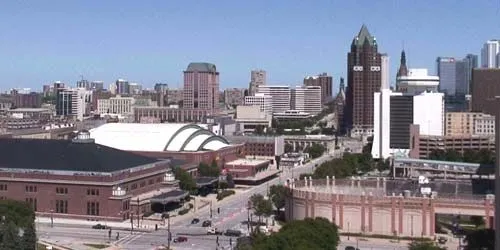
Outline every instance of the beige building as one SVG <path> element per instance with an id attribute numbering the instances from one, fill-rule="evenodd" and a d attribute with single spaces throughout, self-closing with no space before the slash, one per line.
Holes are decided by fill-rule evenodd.
<path id="1" fill-rule="evenodd" d="M 316 115 L 320 113 L 322 109 L 322 90 L 320 86 L 298 86 L 292 90 L 291 95 L 291 109 L 294 110 L 306 113 L 313 115 Z"/>
<path id="2" fill-rule="evenodd" d="M 257 127 L 260 126 L 266 128 L 271 126 L 272 117 L 267 115 L 265 112 L 261 111 L 260 106 L 256 105 L 249 106 L 245 105 L 237 106 L 236 117 L 237 131 L 244 133 L 249 133 L 254 132 Z"/>
<path id="3" fill-rule="evenodd" d="M 249 84 L 249 90 L 248 88 L 249 94 L 250 96 L 254 96 L 257 91 L 257 87 L 260 86 L 266 85 L 266 71 L 262 70 L 252 70 L 251 73 L 251 80 Z"/>
<path id="4" fill-rule="evenodd" d="M 230 106 L 239 105 L 243 104 L 245 96 L 244 97 L 245 89 L 241 88 L 228 88 L 224 90 L 224 102 L 226 106 Z"/>
<path id="5" fill-rule="evenodd" d="M 246 96 L 244 102 L 245 106 L 258 106 L 260 107 L 260 111 L 269 116 L 270 117 L 272 117 L 273 113 L 273 107 L 272 105 L 273 99 L 271 96 L 258 93 L 253 96 Z"/>
<path id="6" fill-rule="evenodd" d="M 133 114 L 133 106 L 136 100 L 132 97 L 123 97 L 119 95 L 115 96 L 117 97 L 112 97 L 108 99 L 98 99 L 97 104 L 97 110 L 99 114 L 117 114 L 126 115 Z"/>
<path id="7" fill-rule="evenodd" d="M 476 135 L 494 135 L 495 126 L 494 117 L 490 115 L 482 113 L 474 112 L 447 112 L 446 115 L 445 132 L 446 136 L 453 136 Z"/>

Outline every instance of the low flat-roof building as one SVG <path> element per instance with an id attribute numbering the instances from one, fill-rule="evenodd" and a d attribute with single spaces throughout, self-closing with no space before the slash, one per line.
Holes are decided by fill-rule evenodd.
<path id="1" fill-rule="evenodd" d="M 235 179 L 242 178 L 251 177 L 255 177 L 259 173 L 265 171 L 269 168 L 269 160 L 249 159 L 238 159 L 233 161 L 225 163 L 225 170 L 232 175 Z"/>
<path id="2" fill-rule="evenodd" d="M 0 149 L 4 155 L 0 159 L 0 199 L 12 199 L 25 201 L 29 203 L 38 215 L 93 220 L 124 220 L 130 218 L 133 212 L 139 211 L 145 213 L 151 210 L 151 198 L 176 189 L 177 183 L 171 172 L 171 166 L 175 164 L 182 164 L 169 159 L 160 160 L 119 150 L 103 145 L 96 144 L 87 132 L 82 132 L 74 140 L 15 139 L 0 139 Z"/>

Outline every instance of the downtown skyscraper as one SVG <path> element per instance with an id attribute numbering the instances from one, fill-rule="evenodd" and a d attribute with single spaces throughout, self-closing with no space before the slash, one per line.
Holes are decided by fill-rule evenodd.
<path id="1" fill-rule="evenodd" d="M 381 55 L 378 51 L 378 45 L 375 37 L 370 34 L 366 26 L 364 24 L 356 37 L 355 36 L 351 44 L 351 49 L 348 55 L 347 71 L 348 73 L 348 82 L 346 96 L 346 103 L 344 115 L 344 121 L 345 131 L 355 136 L 360 135 L 369 135 L 373 133 L 374 111 L 374 93 L 379 91 L 381 87 L 382 76 L 381 67 Z"/>
<path id="2" fill-rule="evenodd" d="M 190 63 L 184 73 L 184 79 L 183 108 L 188 109 L 199 109 L 206 110 L 213 112 L 219 108 L 219 72 L 217 72 L 216 65 L 209 63 L 200 62 L 198 63 Z"/>

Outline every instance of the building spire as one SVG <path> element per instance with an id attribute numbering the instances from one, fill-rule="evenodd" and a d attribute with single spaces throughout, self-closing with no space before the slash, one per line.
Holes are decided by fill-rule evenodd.
<path id="1" fill-rule="evenodd" d="M 400 66 L 397 75 L 397 77 L 403 76 L 407 76 L 408 74 L 408 69 L 406 63 L 406 55 L 404 49 L 403 49 L 401 53 Z"/>

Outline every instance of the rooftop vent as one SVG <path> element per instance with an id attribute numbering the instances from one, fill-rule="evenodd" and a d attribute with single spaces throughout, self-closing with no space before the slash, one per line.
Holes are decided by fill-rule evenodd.
<path id="1" fill-rule="evenodd" d="M 74 143 L 95 143 L 95 140 L 90 137 L 90 132 L 87 130 L 83 130 L 78 132 L 76 137 L 71 141 Z"/>

